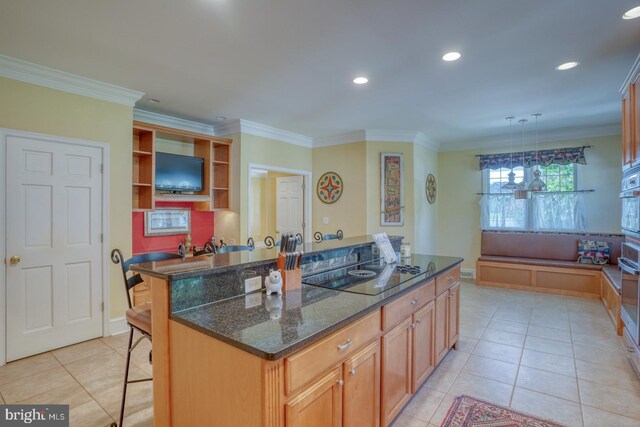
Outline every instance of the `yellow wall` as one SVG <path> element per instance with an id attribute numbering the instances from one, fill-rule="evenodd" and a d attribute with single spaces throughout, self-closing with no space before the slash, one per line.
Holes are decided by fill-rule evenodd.
<path id="1" fill-rule="evenodd" d="M 482 191 L 481 173 L 478 167 L 477 154 L 501 153 L 509 150 L 504 147 L 492 149 L 440 152 L 438 156 L 438 179 L 439 188 L 438 197 L 438 254 L 460 256 L 465 258 L 462 268 L 475 268 L 475 262 L 480 253 L 480 238 L 481 234 L 479 201 L 480 197 L 476 193 Z M 591 232 L 605 232 L 620 233 L 620 204 L 618 196 L 622 176 L 621 171 L 621 136 L 603 137 L 541 144 L 540 148 L 556 148 L 593 145 L 593 148 L 586 150 L 587 165 L 581 167 L 582 184 L 580 189 L 595 189 L 595 193 L 586 193 L 585 198 L 587 230 Z"/>
<path id="2" fill-rule="evenodd" d="M 438 153 L 421 145 L 414 145 L 414 157 L 413 161 L 414 165 L 413 181 L 414 195 L 414 236 L 412 242 L 412 251 L 416 253 L 429 254 L 438 254 L 439 250 L 437 245 L 438 223 L 437 219 L 438 215 L 438 206 L 440 201 L 441 193 L 437 193 L 435 204 L 429 204 L 426 197 L 425 187 L 427 174 L 433 174 L 436 178 L 437 187 L 440 183 L 438 175 Z M 411 179 L 410 175 L 405 175 L 405 179 Z"/>
<path id="3" fill-rule="evenodd" d="M 367 234 L 366 219 L 366 191 L 368 180 L 366 169 L 366 143 L 362 141 L 348 144 L 317 148 L 313 149 L 313 180 L 310 190 L 312 194 L 312 232 L 319 231 L 324 234 L 334 234 L 339 228 L 343 231 L 345 236 L 358 236 Z M 318 198 L 316 188 L 318 180 L 323 174 L 330 171 L 338 174 L 344 181 L 343 193 L 339 200 L 332 204 L 325 204 Z M 322 224 L 323 217 L 328 217 L 330 224 Z"/>
<path id="4" fill-rule="evenodd" d="M 414 144 L 409 142 L 389 142 L 367 141 L 366 148 L 366 177 L 367 181 L 366 200 L 366 209 L 367 229 L 366 234 L 385 232 L 389 235 L 397 235 L 404 236 L 404 241 L 411 242 L 415 241 L 414 228 L 414 158 L 413 154 Z M 405 214 L 403 226 L 381 226 L 381 190 L 380 186 L 381 176 L 380 156 L 382 152 L 399 153 L 404 153 L 404 210 Z"/>
<path id="5" fill-rule="evenodd" d="M 131 219 L 132 125 L 133 115 L 132 108 L 121 105 L 93 99 L 0 77 L 0 92 L 2 99 L 0 103 L 0 127 L 109 143 L 110 147 L 110 179 L 109 244 L 110 248 L 120 248 L 124 254 L 131 254 Z M 126 308 L 126 299 L 119 267 L 109 262 L 110 284 L 110 318 L 122 317 Z"/>

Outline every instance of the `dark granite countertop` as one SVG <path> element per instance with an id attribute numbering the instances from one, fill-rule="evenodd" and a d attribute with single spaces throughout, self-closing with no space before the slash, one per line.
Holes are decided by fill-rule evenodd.
<path id="1" fill-rule="evenodd" d="M 171 319 L 267 360 L 277 360 L 333 332 L 407 292 L 419 283 L 434 277 L 462 262 L 462 258 L 424 255 L 413 255 L 410 264 L 428 265 L 433 262 L 433 268 L 423 272 L 380 294 L 372 296 L 322 288 L 303 284 L 301 290 L 287 292 L 281 297 L 265 295 L 264 291 L 240 296 L 173 313 Z M 339 248 L 346 243 L 344 238 Z"/>
<path id="2" fill-rule="evenodd" d="M 218 273 L 238 267 L 249 268 L 267 263 L 275 262 L 279 248 L 257 248 L 252 251 L 244 251 L 221 254 L 215 254 L 162 261 L 136 264 L 131 266 L 132 271 L 163 279 L 179 279 L 193 277 L 213 273 Z M 345 249 L 375 243 L 371 236 L 346 237 L 341 240 L 328 240 L 320 242 L 308 242 L 298 246 L 296 250 L 305 252 L 301 263 L 305 263 L 306 258 L 312 258 L 314 254 L 337 249 Z M 403 239 L 399 236 L 389 236 L 390 240 Z"/>

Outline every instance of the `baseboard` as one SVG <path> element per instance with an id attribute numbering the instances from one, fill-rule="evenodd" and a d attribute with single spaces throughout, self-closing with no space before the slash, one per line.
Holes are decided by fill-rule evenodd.
<path id="1" fill-rule="evenodd" d="M 474 268 L 461 268 L 461 277 L 464 278 L 471 278 L 475 279 L 476 277 L 476 269 Z"/>
<path id="2" fill-rule="evenodd" d="M 109 323 L 109 331 L 105 331 L 105 336 L 114 335 L 125 333 L 129 331 L 129 327 L 125 317 L 119 317 L 117 318 L 112 318 Z"/>

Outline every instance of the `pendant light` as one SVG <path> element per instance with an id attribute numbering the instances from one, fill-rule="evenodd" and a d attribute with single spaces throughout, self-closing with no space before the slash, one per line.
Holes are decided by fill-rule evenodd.
<path id="1" fill-rule="evenodd" d="M 523 175 L 523 179 L 518 186 L 518 187 L 514 192 L 514 199 L 528 199 L 532 196 L 528 189 L 524 176 Z M 522 163 L 523 171 L 525 168 L 525 162 L 524 139 L 524 125 L 529 121 L 526 119 L 522 119 L 518 121 L 521 125 L 521 137 L 522 159 Z"/>
<path id="2" fill-rule="evenodd" d="M 536 156 L 536 168 L 534 172 L 534 178 L 529 185 L 529 190 L 533 192 L 539 192 L 546 191 L 546 185 L 542 179 L 540 178 L 541 174 L 539 167 L 540 162 L 539 161 L 538 138 L 538 120 L 542 113 L 536 113 L 531 116 L 535 118 L 535 122 Z"/>
<path id="3" fill-rule="evenodd" d="M 515 181 L 515 174 L 513 171 L 513 141 L 512 134 L 513 136 L 512 127 L 512 120 L 516 117 L 510 116 L 505 119 L 509 121 L 510 137 L 510 171 L 508 175 L 508 182 L 500 187 L 504 190 L 514 190 L 518 188 L 518 184 Z"/>

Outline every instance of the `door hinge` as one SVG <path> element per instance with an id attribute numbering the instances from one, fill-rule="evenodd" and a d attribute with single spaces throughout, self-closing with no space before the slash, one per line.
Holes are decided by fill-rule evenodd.
<path id="1" fill-rule="evenodd" d="M 102 163 L 100 166 L 100 173 L 104 173 L 104 166 Z"/>
<path id="2" fill-rule="evenodd" d="M 302 183 L 302 189 L 304 192 L 305 188 L 305 183 Z"/>
<path id="3" fill-rule="evenodd" d="M 304 229 L 306 224 L 304 223 L 306 222 L 302 222 L 302 228 Z"/>
<path id="4" fill-rule="evenodd" d="M 102 233 L 100 235 L 100 242 L 103 243 L 104 241 L 104 237 Z"/>
<path id="5" fill-rule="evenodd" d="M 104 302 L 102 302 L 101 305 L 101 311 L 104 312 L 105 306 L 104 307 Z"/>

